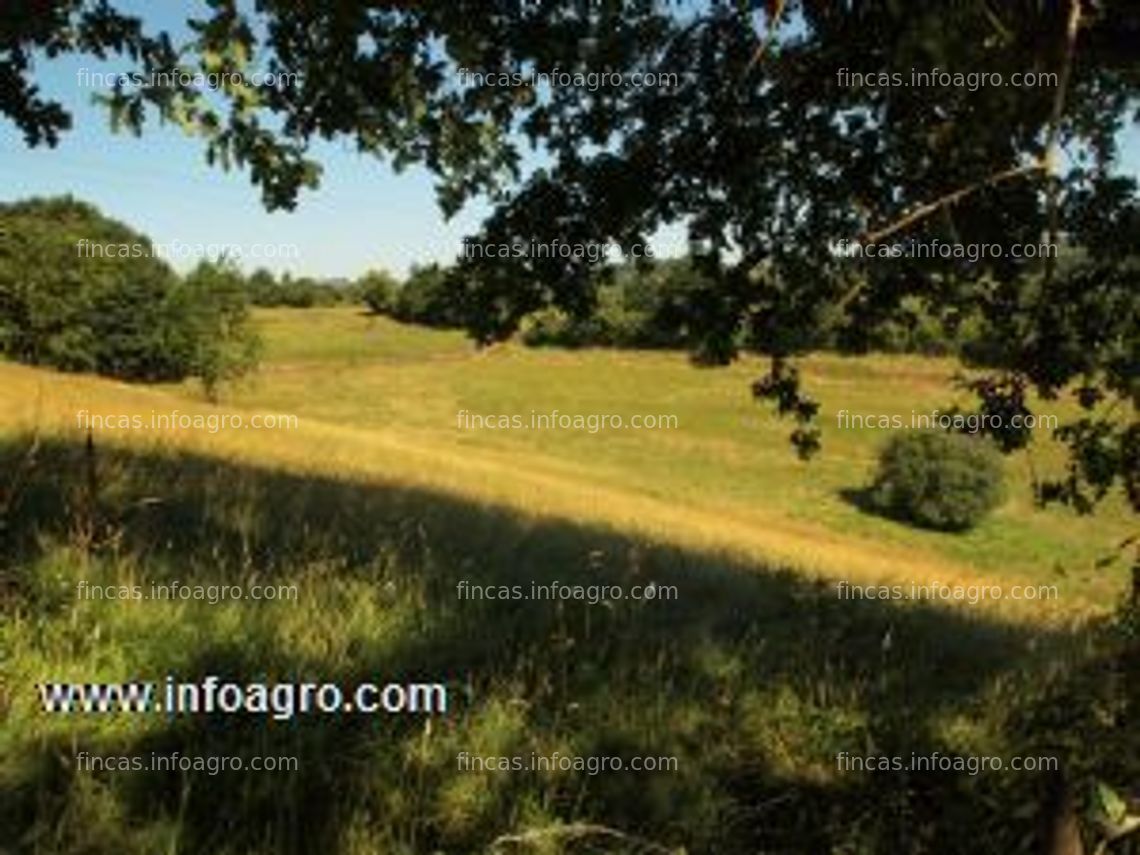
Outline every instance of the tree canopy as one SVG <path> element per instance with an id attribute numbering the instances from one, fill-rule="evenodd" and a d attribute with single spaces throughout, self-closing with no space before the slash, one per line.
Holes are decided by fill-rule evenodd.
<path id="1" fill-rule="evenodd" d="M 1140 8 L 1120 0 L 929 0 L 820 0 L 679 4 L 648 0 L 548 3 L 484 0 L 305 3 L 264 0 L 248 11 L 231 0 L 210 0 L 208 18 L 191 22 L 192 44 L 182 45 L 106 0 L 15 0 L 0 13 L 0 107 L 33 145 L 54 143 L 71 118 L 36 88 L 37 59 L 73 52 L 123 56 L 142 77 L 117 84 L 107 100 L 113 122 L 138 132 L 151 109 L 201 137 L 210 162 L 245 165 L 269 208 L 293 206 L 320 175 L 307 152 L 317 139 L 341 137 L 399 167 L 418 162 L 436 173 L 440 205 L 449 216 L 474 196 L 487 195 L 496 206 L 473 241 L 516 246 L 550 242 L 639 244 L 664 225 L 683 223 L 707 286 L 688 293 L 684 309 L 697 356 L 706 363 L 731 361 L 743 342 L 774 360 L 754 390 L 799 421 L 792 438 L 804 454 L 815 450 L 819 404 L 801 389 L 793 361 L 825 306 L 846 350 L 866 349 L 868 332 L 919 295 L 950 329 L 963 317 L 980 315 L 1000 331 L 1004 347 L 989 356 L 989 376 L 974 384 L 983 411 L 1011 413 L 1028 409 L 1030 390 L 1047 400 L 1072 392 L 1087 414 L 1060 431 L 1072 451 L 1069 475 L 1040 493 L 1086 510 L 1117 484 L 1140 509 L 1140 314 L 1136 183 L 1122 171 L 1118 148 L 1122 128 L 1138 116 Z M 579 316 L 592 310 L 598 287 L 594 258 L 530 255 L 465 258 L 454 287 L 465 325 L 484 343 L 510 336 L 527 314 L 551 306 Z M 1074 251 L 1065 262 L 1000 254 L 965 262 L 960 258 L 851 259 L 833 251 L 843 238 L 866 244 L 935 239 L 954 244 L 1063 244 Z M 156 85 L 148 75 L 176 69 L 219 75 L 217 89 L 200 90 L 180 77 Z M 554 85 L 503 81 L 495 75 L 556 71 Z M 1007 450 L 1025 445 L 1029 434 L 1006 427 L 997 437 Z M 634 85 L 644 74 L 668 75 L 668 85 Z M 259 86 L 249 82 L 253 69 L 281 76 Z M 530 169 L 529 146 L 542 150 L 544 167 Z"/>
<path id="2" fill-rule="evenodd" d="M 179 277 L 158 254 L 149 239 L 82 202 L 64 197 L 0 204 L 0 352 L 16 360 L 74 371 L 89 371 L 130 380 L 169 381 L 192 376 L 200 378 L 211 395 L 220 381 L 246 373 L 257 362 L 257 338 L 248 326 L 244 281 L 229 265 L 204 262 L 186 277 Z"/>

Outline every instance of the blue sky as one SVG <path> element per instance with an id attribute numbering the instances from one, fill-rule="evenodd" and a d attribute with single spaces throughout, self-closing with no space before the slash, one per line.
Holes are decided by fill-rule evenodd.
<path id="1" fill-rule="evenodd" d="M 482 205 L 471 205 L 446 224 L 435 202 L 432 177 L 423 169 L 411 168 L 398 175 L 384 162 L 353 152 L 347 142 L 314 144 L 313 156 L 324 168 L 320 189 L 305 192 L 295 212 L 265 212 L 259 191 L 244 172 L 207 166 L 201 141 L 188 138 L 176 127 L 154 125 L 140 137 L 110 132 L 106 110 L 89 102 L 95 89 L 77 86 L 78 70 L 121 72 L 133 68 L 127 59 L 103 64 L 89 58 L 66 57 L 41 64 L 36 77 L 47 95 L 59 99 L 73 115 L 74 125 L 56 148 L 28 149 L 16 128 L 0 119 L 0 200 L 69 193 L 99 207 L 103 212 L 134 227 L 159 243 L 292 245 L 298 249 L 296 259 L 264 262 L 272 270 L 290 269 L 299 274 L 354 277 L 372 266 L 403 274 L 411 263 L 450 259 L 460 250 L 462 237 L 475 230 L 488 210 Z M 201 2 L 156 4 L 140 0 L 126 0 L 115 5 L 182 34 L 188 10 L 202 9 Z M 172 258 L 175 268 L 188 266 Z"/>
<path id="2" fill-rule="evenodd" d="M 132 68 L 126 60 L 102 65 L 91 59 L 69 57 L 42 64 L 37 77 L 47 95 L 61 100 L 74 116 L 74 127 L 55 149 L 28 149 L 18 131 L 7 121 L 0 122 L 0 200 L 9 201 L 30 196 L 72 193 L 161 243 L 295 246 L 296 258 L 263 261 L 270 269 L 324 277 L 354 277 L 373 266 L 404 274 L 412 263 L 452 259 L 460 249 L 463 236 L 474 231 L 488 210 L 483 204 L 472 204 L 446 223 L 435 202 L 432 177 L 423 169 L 413 167 L 397 175 L 386 163 L 354 152 L 347 141 L 315 144 L 312 154 L 325 168 L 318 190 L 304 192 L 296 211 L 265 212 L 259 192 L 244 173 L 206 166 L 202 142 L 185 137 L 177 128 L 154 126 L 140 138 L 110 132 L 106 111 L 89 103 L 94 90 L 76 85 L 79 69 L 121 71 Z M 128 0 L 120 5 L 179 33 L 188 10 L 201 7 L 198 3 L 160 5 Z M 653 240 L 658 254 L 671 254 L 684 245 L 680 228 L 675 228 Z M 1132 174 L 1140 174 L 1140 137 L 1130 132 L 1124 158 Z M 174 266 L 184 268 L 191 262 L 173 261 Z"/>

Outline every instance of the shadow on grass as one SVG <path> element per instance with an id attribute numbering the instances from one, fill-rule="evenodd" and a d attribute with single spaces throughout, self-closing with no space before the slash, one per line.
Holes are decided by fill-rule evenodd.
<path id="1" fill-rule="evenodd" d="M 602 527 L 536 519 L 417 488 L 284 474 L 195 456 L 98 449 L 93 474 L 82 445 L 42 445 L 4 516 L 5 642 L 16 652 L 0 679 L 32 672 L 34 680 L 202 679 L 355 683 L 415 680 L 447 682 L 451 709 L 442 716 L 309 714 L 281 722 L 250 714 L 148 718 L 46 715 L 31 685 L 10 685 L 13 701 L 0 735 L 9 757 L 0 763 L 0 820 L 17 852 L 480 852 L 505 833 L 563 822 L 599 824 L 691 853 L 1017 851 L 1035 841 L 1032 817 L 1010 818 L 1010 799 L 1036 799 L 1038 781 L 947 772 L 838 772 L 835 755 L 955 754 L 949 723 L 986 732 L 978 743 L 1014 752 L 1027 742 L 1003 733 L 994 697 L 1034 701 L 1022 693 L 1051 662 L 1081 659 L 1083 639 L 994 622 L 981 612 L 838 600 L 830 587 L 781 570 L 748 565 L 730 557 L 647 544 Z M 112 585 L 139 578 L 197 584 L 294 583 L 299 601 L 186 606 L 76 601 L 76 578 Z M 79 749 L 99 755 L 281 755 L 298 757 L 299 772 L 80 772 L 72 759 Z M 456 768 L 460 751 L 480 756 L 676 756 L 676 772 L 471 772 Z M 460 583 L 529 587 L 554 580 L 564 584 L 676 587 L 676 599 L 600 602 L 457 598 Z M 16 471 L 25 442 L 0 448 L 1 471 Z M 67 662 L 84 676 L 44 673 L 41 661 Z M 544 851 L 602 851 L 593 837 Z M 95 678 L 108 660 L 120 662 L 121 675 Z M 651 851 L 627 841 L 603 851 Z M 78 539 L 91 547 L 80 556 L 64 548 Z"/>
<path id="2" fill-rule="evenodd" d="M 943 528 L 927 524 L 904 513 L 882 507 L 874 500 L 874 488 L 869 486 L 858 488 L 843 488 L 838 491 L 839 498 L 846 503 L 862 513 L 903 526 L 926 532 L 946 535 L 952 537 L 961 533 L 956 530 Z"/>
<path id="3" fill-rule="evenodd" d="M 861 487 L 859 488 L 842 488 L 838 494 L 841 499 L 849 505 L 864 513 L 879 516 L 883 516 L 872 499 L 873 491 L 871 487 Z"/>

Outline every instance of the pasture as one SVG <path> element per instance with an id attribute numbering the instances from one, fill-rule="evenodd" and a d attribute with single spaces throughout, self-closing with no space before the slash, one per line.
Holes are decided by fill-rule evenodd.
<path id="1" fill-rule="evenodd" d="M 259 311 L 266 350 L 261 371 L 211 404 L 193 384 L 145 387 L 0 363 L 0 453 L 4 462 L 0 659 L 0 828 L 0 851 L 55 852 L 753 852 L 1030 851 L 1048 775 L 1020 772 L 886 774 L 837 768 L 837 755 L 1057 756 L 1076 774 L 1123 775 L 1137 742 L 1101 704 L 1117 639 L 1104 620 L 1119 603 L 1128 572 L 1123 563 L 1096 566 L 1129 532 L 1124 508 L 1110 505 L 1090 519 L 1032 506 L 1030 478 L 1062 463 L 1046 437 L 1007 461 L 1010 497 L 989 522 L 962 536 L 920 531 L 862 511 L 859 500 L 887 430 L 840 428 L 836 412 L 909 415 L 953 404 L 954 362 L 913 357 L 811 357 L 803 374 L 824 402 L 824 453 L 805 464 L 785 441 L 790 428 L 748 394 L 761 363 L 697 369 L 681 353 L 535 350 L 508 345 L 478 352 L 460 334 L 409 327 L 344 308 Z M 314 714 L 267 722 L 263 716 L 48 715 L 28 687 L 43 681 L 161 680 L 164 674 L 252 681 L 438 680 L 448 686 L 448 711 L 437 715 Z M 299 769 L 274 775 L 83 772 L 69 760 L 75 752 L 290 755 Z M 1054 586 L 1050 600 L 965 603 L 840 600 L 836 585 L 925 583 Z M 79 582 L 121 586 L 174 580 L 204 585 L 296 585 L 297 599 L 268 601 L 109 601 L 77 597 Z M 296 426 L 282 429 L 95 429 L 90 447 L 76 415 L 162 414 L 295 414 Z M 461 600 L 460 583 L 527 586 L 556 580 L 564 584 L 671 586 L 672 600 Z M 485 757 L 549 755 L 674 757 L 674 771 L 471 771 L 456 762 L 461 752 Z M 465 429 L 460 416 L 544 413 L 676 416 L 675 429 Z"/>

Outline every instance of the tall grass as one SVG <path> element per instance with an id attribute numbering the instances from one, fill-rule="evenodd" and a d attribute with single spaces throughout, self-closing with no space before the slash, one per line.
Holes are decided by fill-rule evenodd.
<path id="1" fill-rule="evenodd" d="M 753 364 L 705 373 L 675 354 L 529 352 L 512 346 L 476 354 L 457 335 L 412 329 L 344 310 L 265 311 L 269 358 L 260 378 L 228 393 L 224 406 L 202 403 L 193 387 L 142 388 L 0 364 L 0 853 L 441 853 L 622 852 L 753 853 L 1038 852 L 1053 775 L 1021 772 L 861 772 L 839 769 L 836 755 L 1056 756 L 1078 793 L 1096 778 L 1126 787 L 1138 777 L 1137 674 L 1114 610 L 1124 584 L 1123 567 L 1092 568 L 1131 523 L 1115 506 L 1086 521 L 1031 509 L 1024 458 L 1012 460 L 1013 498 L 990 523 L 963 537 L 920 532 L 861 511 L 850 493 L 864 485 L 883 434 L 825 430 L 825 456 L 806 468 L 787 451 L 786 428 L 747 399 Z M 37 682 L 159 680 L 169 673 L 189 682 L 213 675 L 237 682 L 444 681 L 452 701 L 446 714 L 304 715 L 282 722 L 255 715 L 50 715 L 40 710 Z M 804 370 L 833 408 L 904 413 L 944 404 L 952 363 L 905 358 L 815 359 Z M 1056 582 L 1057 602 L 962 605 L 838 599 L 834 582 L 933 581 Z M 477 413 L 677 413 L 681 430 L 604 436 L 561 432 L 459 432 L 454 418 L 462 407 Z M 300 416 L 296 431 L 174 432 L 76 432 L 77 410 L 117 413 L 266 411 Z M 508 585 L 566 583 L 676 586 L 676 600 L 605 602 L 458 599 L 459 583 Z M 297 756 L 297 772 L 88 771 L 75 762 L 82 751 L 95 755 Z M 169 583 L 297 586 L 296 601 L 85 600 L 76 586 Z M 464 771 L 460 755 L 676 757 L 676 772 Z M 1057 463 L 1047 443 L 1034 465 Z"/>
<path id="2" fill-rule="evenodd" d="M 2 685 L 6 696 L 0 739 L 0 827 L 11 830 L 4 845 L 18 852 L 472 852 L 511 851 L 656 851 L 650 845 L 694 853 L 1032 851 L 1044 777 L 1028 773 L 858 773 L 837 771 L 836 753 L 1057 754 L 1069 769 L 1125 772 L 1137 740 L 1099 718 L 1096 672 L 1112 649 L 1111 637 L 1095 623 L 1074 631 L 1003 623 L 987 612 L 837 601 L 831 587 L 773 567 L 746 566 L 724 555 L 659 546 L 604 527 L 544 520 L 422 489 L 283 473 L 196 456 L 96 447 L 95 495 L 91 497 L 84 444 L 43 441 L 5 515 Z M 30 686 L 44 680 L 114 681 L 160 677 L 168 672 L 191 678 L 341 681 L 427 677 L 448 681 L 455 704 L 445 716 L 308 716 L 273 723 L 256 716 L 47 716 Z M 296 583 L 297 602 L 101 602 L 75 598 L 79 579 L 125 584 L 137 579 Z M 676 601 L 603 604 L 457 600 L 459 580 L 512 585 L 535 578 L 587 583 L 651 580 L 679 588 Z M 81 772 L 72 759 L 81 749 L 97 754 L 274 754 L 300 757 L 296 773 Z M 536 773 L 460 771 L 455 756 L 463 750 L 478 755 L 666 755 L 678 757 L 677 772 Z M 4 472 L 18 469 L 30 444 L 26 437 L 3 446 Z"/>

